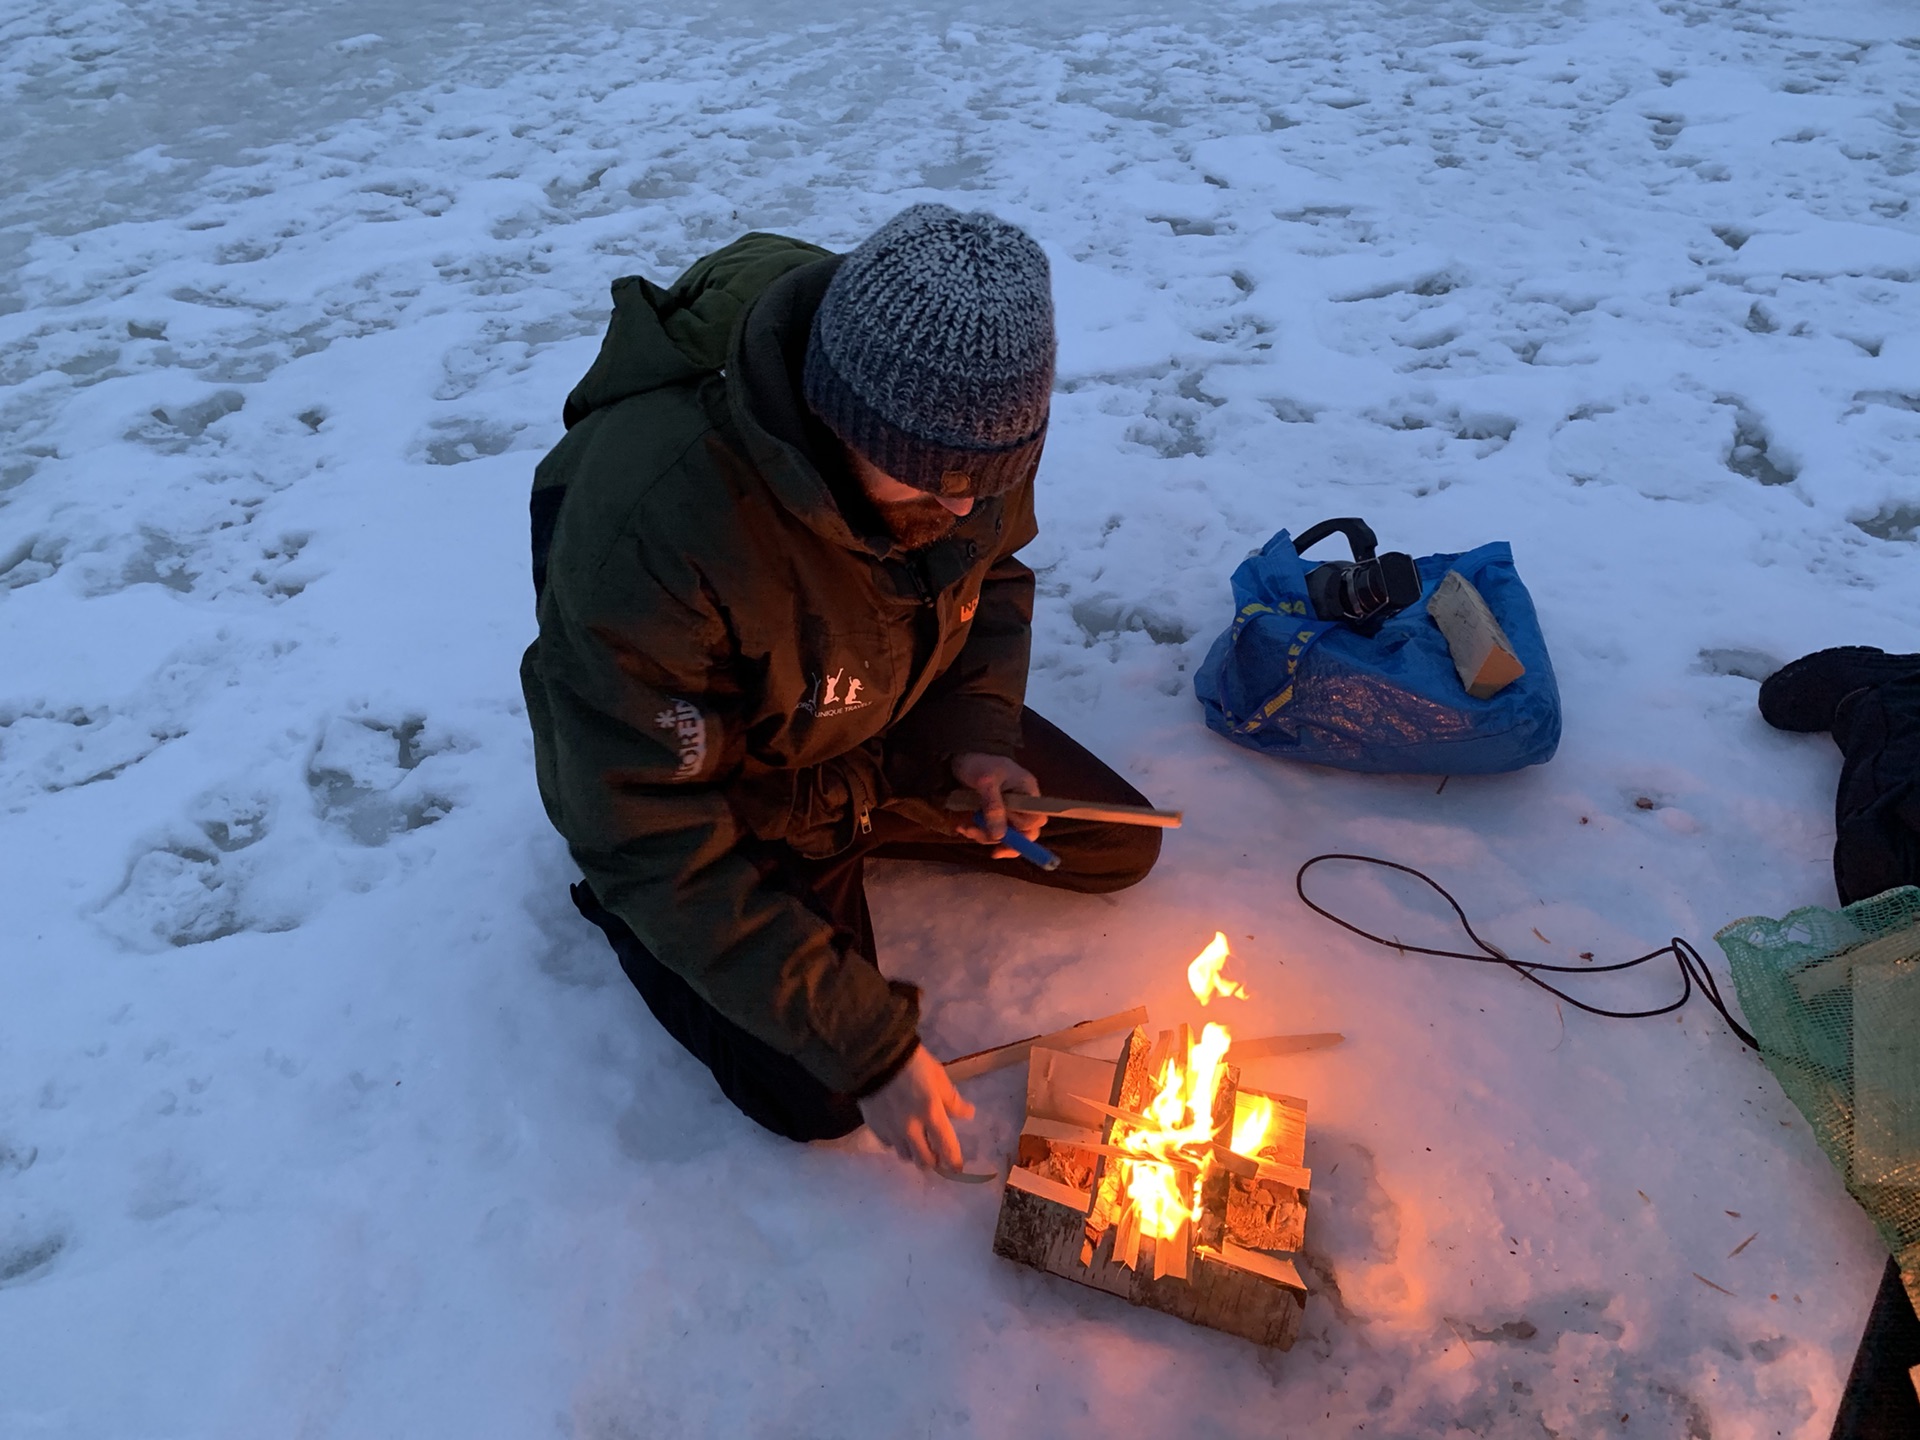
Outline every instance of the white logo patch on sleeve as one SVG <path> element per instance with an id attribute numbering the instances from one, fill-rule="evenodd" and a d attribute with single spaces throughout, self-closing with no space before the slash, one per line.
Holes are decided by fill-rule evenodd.
<path id="1" fill-rule="evenodd" d="M 685 699 L 674 698 L 669 706 L 656 715 L 656 725 L 673 736 L 678 745 L 678 764 L 675 779 L 688 779 L 700 773 L 706 757 L 706 721 L 698 708 Z"/>

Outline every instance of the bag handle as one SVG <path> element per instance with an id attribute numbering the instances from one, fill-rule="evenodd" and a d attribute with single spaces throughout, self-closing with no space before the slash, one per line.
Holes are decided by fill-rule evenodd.
<path id="1" fill-rule="evenodd" d="M 1364 562 L 1375 558 L 1378 544 L 1376 534 L 1365 521 L 1357 517 L 1346 517 L 1326 520 L 1312 526 L 1294 540 L 1296 554 L 1302 555 L 1313 546 L 1336 532 L 1345 534 L 1355 561 Z"/>

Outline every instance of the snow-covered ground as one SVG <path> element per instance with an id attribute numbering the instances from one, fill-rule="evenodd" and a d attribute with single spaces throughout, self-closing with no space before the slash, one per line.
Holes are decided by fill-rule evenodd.
<path id="1" fill-rule="evenodd" d="M 1322 0 L 1258 6 L 715 4 L 690 19 L 631 4 L 4 0 L 0 21 L 0 1433 L 10 1438 L 1105 1435 L 1823 1437 L 1882 1261 L 1871 1232 L 1768 1075 L 1706 1008 L 1638 1024 L 1567 1013 L 1510 974 L 1369 950 L 1300 907 L 1290 877 L 1316 851 L 1365 850 L 1429 868 L 1521 956 L 1617 958 L 1751 914 L 1828 901 L 1833 746 L 1762 725 L 1753 678 L 1826 642 L 1915 648 L 1920 599 L 1920 15 L 1904 0 Z M 1309 1097 L 1314 1294 L 1297 1348 L 1269 1355 L 992 1258 L 996 1191 L 924 1179 L 864 1142 L 800 1149 L 759 1135 L 661 1034 L 564 894 L 569 863 L 538 809 L 514 667 L 532 629 L 525 491 L 622 273 L 660 277 L 751 227 L 847 246 L 910 200 L 990 207 L 1040 236 L 1056 263 L 1063 364 L 1043 487 L 1033 700 L 1189 820 L 1146 885 L 1103 899 L 885 866 L 873 887 L 885 957 L 930 990 L 930 1043 L 950 1054 L 1145 1000 L 1162 1023 L 1193 1015 L 1181 968 L 1217 927 L 1235 939 L 1241 1034 L 1340 1028 L 1343 1049 L 1249 1066 L 1248 1082 Z M 1227 574 L 1277 528 L 1363 513 L 1392 549 L 1449 550 L 1509 538 L 1541 611 L 1566 701 L 1566 744 L 1546 769 L 1449 785 L 1285 768 L 1204 731 L 1189 676 L 1228 614 Z M 1327 889 L 1407 937 L 1442 933 L 1412 892 L 1353 879 Z M 1003 1156 L 1018 1123 L 1017 1078 L 977 1081 L 973 1155 Z M 1608 992 L 1618 1002 L 1667 993 L 1665 975 Z"/>

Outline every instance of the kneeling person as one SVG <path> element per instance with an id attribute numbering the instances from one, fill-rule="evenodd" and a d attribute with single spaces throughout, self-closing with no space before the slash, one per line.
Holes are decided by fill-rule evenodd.
<path id="1" fill-rule="evenodd" d="M 1092 893 L 1139 881 L 1158 857 L 1159 832 L 1057 820 L 1046 836 L 1062 867 L 1003 866 L 1007 792 L 1144 804 L 1132 786 L 1025 705 L 1034 578 L 1014 556 L 1035 534 L 1032 487 L 1047 425 L 1055 346 L 1047 261 L 1030 236 L 989 215 L 918 204 L 843 257 L 781 236 L 753 234 L 698 262 L 669 288 L 623 278 L 599 358 L 565 403 L 566 435 L 538 467 L 531 508 L 539 632 L 521 667 L 544 806 L 585 876 L 573 893 L 665 1029 L 710 1068 L 726 1096 L 760 1125 L 800 1141 L 842 1135 L 865 1123 L 906 1159 L 961 1164 L 951 1118 L 971 1111 L 920 1042 L 916 987 L 881 976 L 864 890 L 865 859 L 902 857 L 997 868 L 1033 881 Z M 976 793 L 986 826 L 953 826 L 942 803 L 956 783 Z M 1031 836 L 1043 817 L 1015 820 Z"/>

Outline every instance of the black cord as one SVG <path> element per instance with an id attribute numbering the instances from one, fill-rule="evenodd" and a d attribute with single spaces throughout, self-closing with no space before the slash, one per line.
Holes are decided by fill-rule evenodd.
<path id="1" fill-rule="evenodd" d="M 1474 929 L 1457 899 L 1430 877 L 1413 867 L 1372 856 L 1337 853 L 1314 856 L 1302 865 L 1296 875 L 1296 891 L 1307 907 L 1353 934 L 1401 952 L 1505 965 L 1533 984 L 1582 1011 L 1607 1018 L 1652 1018 L 1677 1011 L 1687 1003 L 1696 984 L 1743 1044 L 1757 1051 L 1761 1049 L 1755 1037 L 1731 1015 L 1712 975 L 1697 949 L 1684 938 L 1674 937 L 1667 946 L 1629 960 L 1603 965 L 1573 966 L 1517 961 L 1481 937 Z M 1454 912 L 1462 928 L 1481 953 L 1461 952 L 1408 944 L 1367 931 L 1318 904 L 1306 894 L 1305 877 L 1315 866 L 1332 861 L 1346 861 L 1395 870 L 1423 882 L 1439 895 Z M 1681 997 L 1664 1006 L 1640 1011 L 1611 1010 L 1591 1005 L 1542 980 L 1537 972 L 1594 975 L 1628 970 L 1669 955 L 1676 959 L 1683 985 Z"/>

